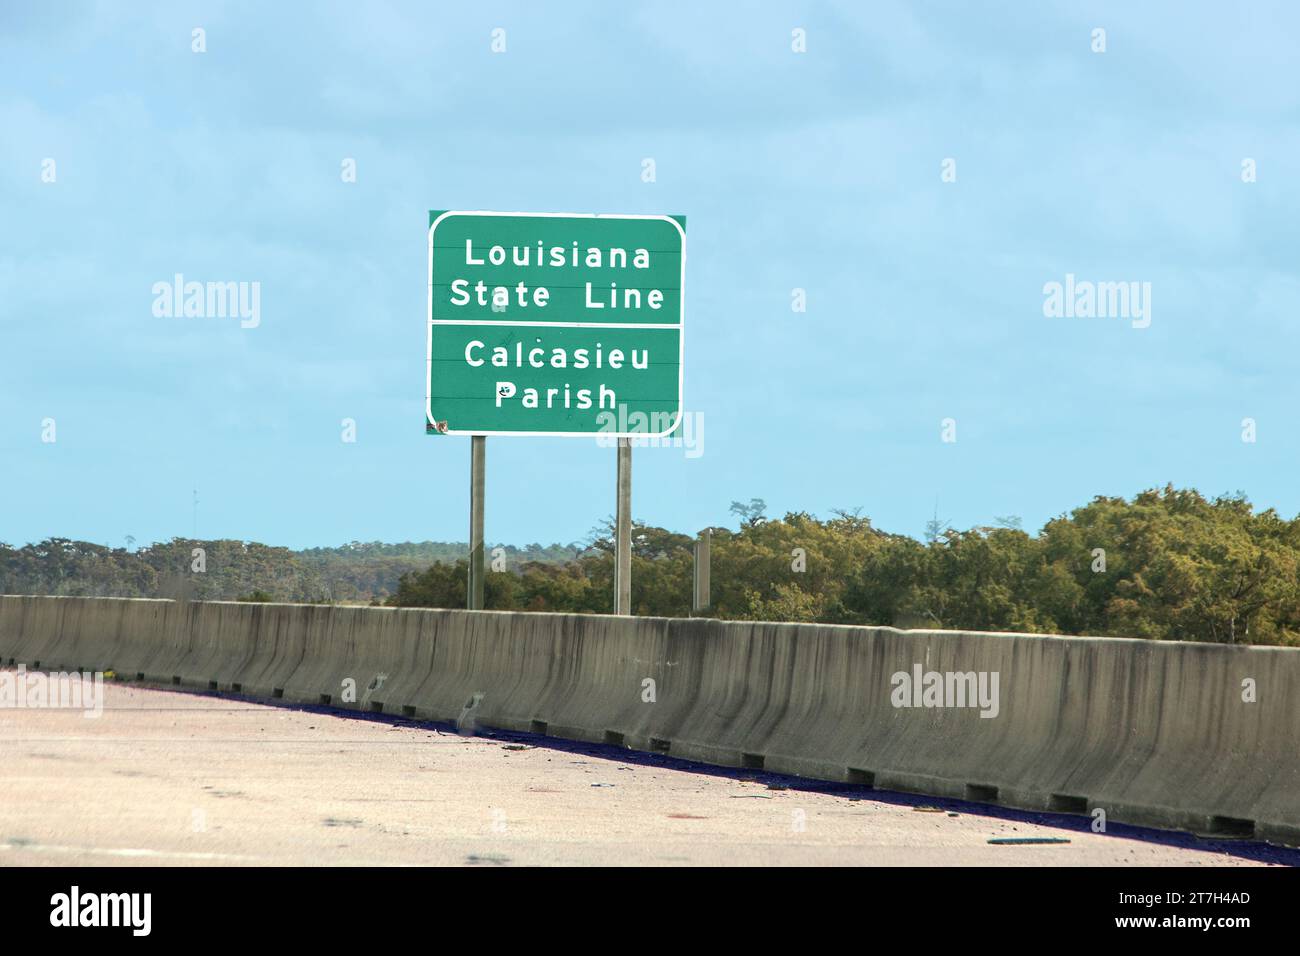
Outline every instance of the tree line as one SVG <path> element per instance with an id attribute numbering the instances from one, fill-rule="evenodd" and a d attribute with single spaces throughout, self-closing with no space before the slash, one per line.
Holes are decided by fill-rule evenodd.
<path id="1" fill-rule="evenodd" d="M 467 558 L 467 544 L 425 541 L 400 543 L 354 542 L 335 548 L 315 548 L 298 551 L 254 542 L 176 538 L 136 549 L 61 538 L 54 538 L 20 547 L 0 543 L 0 593 L 53 595 L 186 598 L 194 600 L 271 600 L 309 603 L 382 601 L 395 592 L 402 575 L 420 571 L 435 563 Z M 580 553 L 582 545 L 533 544 L 523 547 L 503 546 L 503 553 L 514 563 L 571 561 Z"/>
<path id="2" fill-rule="evenodd" d="M 1046 524 L 1036 536 L 1025 533 L 1014 519 L 1003 519 L 1008 526 L 954 530 L 932 521 L 925 541 L 877 530 L 868 517 L 843 510 L 824 520 L 800 511 L 769 521 L 759 499 L 732 507 L 741 518 L 740 529 L 712 528 L 711 606 L 704 615 L 726 619 L 816 622 L 1300 646 L 1300 517 L 1286 521 L 1270 509 L 1257 513 L 1242 494 L 1207 499 L 1197 492 L 1166 487 L 1126 498 L 1100 497 Z M 488 609 L 606 613 L 613 605 L 613 542 L 607 526 L 594 536 L 589 549 L 567 564 L 526 562 L 486 577 L 485 600 Z M 632 544 L 632 602 L 635 615 L 686 616 L 691 613 L 694 537 L 637 523 Z M 465 607 L 467 562 L 456 560 L 402 576 L 390 606 Z"/>
<path id="3" fill-rule="evenodd" d="M 711 618 L 1047 633 L 1300 646 L 1300 517 L 1284 520 L 1271 509 L 1257 512 L 1242 494 L 1206 498 L 1196 491 L 1165 486 L 1132 497 L 1098 497 L 1028 535 L 1011 516 L 998 524 L 958 531 L 932 520 L 923 541 L 879 530 L 860 512 L 838 511 L 826 519 L 798 511 L 770 520 L 761 499 L 732 503 L 739 529 L 712 528 Z M 59 538 L 17 548 L 0 544 L 0 593 L 16 593 L 362 603 L 455 608 L 465 607 L 468 557 L 465 543 L 361 543 L 299 551 L 239 540 L 195 541 L 179 538 L 133 550 Z M 614 563 L 612 530 L 608 523 L 594 530 L 585 543 L 490 548 L 485 605 L 500 610 L 606 613 L 613 607 Z M 636 522 L 632 545 L 632 601 L 636 615 L 685 616 L 691 614 L 694 536 Z M 203 571 L 195 570 L 195 549 L 203 554 Z"/>

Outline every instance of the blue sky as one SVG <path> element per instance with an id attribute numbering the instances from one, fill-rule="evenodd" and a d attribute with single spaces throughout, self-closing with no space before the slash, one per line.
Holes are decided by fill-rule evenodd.
<path id="1" fill-rule="evenodd" d="M 1170 482 L 1212 494 L 1237 490 L 1291 518 L 1300 510 L 1300 279 L 1296 275 L 1300 182 L 1300 13 L 1293 4 L 913 3 L 697 4 L 693 3 L 4 4 L 0 9 L 0 411 L 1 539 L 14 544 L 56 535 L 116 544 L 191 535 L 198 487 L 198 534 L 304 547 L 360 540 L 465 539 L 469 440 L 423 434 L 427 210 L 447 208 L 687 215 L 686 408 L 703 416 L 703 454 L 640 448 L 634 455 L 634 515 L 680 531 L 731 523 L 729 501 L 761 496 L 773 512 L 861 507 L 883 529 L 919 535 L 933 512 L 960 528 L 1018 514 L 1030 530 L 1098 494 L 1125 495 Z M 614 451 L 577 438 L 489 439 L 486 537 L 514 543 L 579 539 L 614 507 Z M 1083 280 L 1151 282 L 1151 323 L 1043 316 L 1043 286 L 1070 273 Z M 152 286 L 179 273 L 192 280 L 260 282 L 261 322 L 154 316 Z M 793 29 L 806 29 L 807 53 L 791 51 Z M 791 311 L 793 288 L 806 289 L 807 312 Z M 341 441 L 341 419 L 356 420 L 356 442 Z M 956 442 L 941 441 L 943 418 L 956 419 Z M 493 29 L 505 29 L 506 53 L 491 52 Z M 1242 442 L 1242 419 L 1255 419 L 1257 441 Z M 206 53 L 192 53 L 193 28 L 205 30 Z M 356 183 L 342 181 L 343 159 L 356 159 Z M 642 159 L 655 159 L 656 182 L 642 182 Z M 944 159 L 956 160 L 956 182 L 940 180 Z M 1106 52 L 1092 52 L 1094 28 L 1106 30 Z M 1257 182 L 1241 181 L 1245 158 L 1256 161 Z"/>

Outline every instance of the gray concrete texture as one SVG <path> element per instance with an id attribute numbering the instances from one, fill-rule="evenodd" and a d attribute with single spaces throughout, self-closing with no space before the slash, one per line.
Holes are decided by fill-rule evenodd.
<path id="1" fill-rule="evenodd" d="M 0 787 L 0 866 L 451 865 L 490 867 L 522 865 L 1173 866 L 1296 865 L 1300 851 L 1233 841 L 1214 841 L 1112 825 L 1106 834 L 1092 833 L 1085 818 L 1036 814 L 702 765 L 611 747 L 528 735 L 460 736 L 451 728 L 394 718 L 109 682 L 102 717 L 88 720 L 72 709 L 0 709 L 4 767 Z M 1069 840 L 1041 845 L 990 845 L 996 838 Z"/>
<path id="2" fill-rule="evenodd" d="M 113 670 L 127 678 L 397 715 L 621 745 L 693 760 L 1025 808 L 1085 813 L 1101 807 L 1110 821 L 1300 844 L 1300 650 L 1093 638 L 609 616 L 12 596 L 0 598 L 0 659 L 47 669 Z M 974 707 L 897 708 L 891 701 L 891 676 L 918 666 L 928 671 L 999 675 L 998 716 L 984 719 Z M 1243 680 L 1254 681 L 1256 701 L 1243 700 Z M 356 700 L 344 699 L 348 680 L 356 682 Z"/>

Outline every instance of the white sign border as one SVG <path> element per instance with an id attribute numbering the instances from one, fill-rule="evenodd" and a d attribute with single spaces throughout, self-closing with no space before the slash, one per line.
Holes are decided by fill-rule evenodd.
<path id="1" fill-rule="evenodd" d="M 577 432 L 504 431 L 467 431 L 449 428 L 440 435 L 596 438 L 636 438 L 647 439 L 668 437 L 677 428 L 684 413 L 684 345 L 686 238 L 684 230 L 678 220 L 666 215 L 514 212 L 449 210 L 443 212 L 430 224 L 428 232 L 428 327 L 426 353 L 426 427 L 436 426 L 432 410 L 432 337 L 434 324 L 525 325 L 534 326 L 610 328 L 677 328 L 679 335 L 679 369 L 677 410 L 671 426 L 660 433 L 591 431 Z M 550 322 L 525 322 L 481 320 L 440 320 L 436 323 L 432 316 L 434 231 L 442 219 L 456 215 L 540 218 L 561 218 L 635 220 L 656 220 L 669 222 L 677 229 L 681 238 L 681 255 L 679 287 L 679 317 L 677 324 Z"/>

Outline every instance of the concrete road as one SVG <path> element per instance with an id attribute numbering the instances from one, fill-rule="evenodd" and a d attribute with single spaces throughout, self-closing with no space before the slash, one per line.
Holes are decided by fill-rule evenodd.
<path id="1" fill-rule="evenodd" d="M 1089 833 L 1086 819 L 1036 814 L 695 765 L 662 757 L 522 735 L 462 738 L 448 728 L 113 684 L 98 719 L 70 710 L 0 709 L 0 864 L 211 864 L 665 865 L 689 864 L 1002 865 L 1296 865 L 1300 853 L 1253 844 L 1207 841 L 1115 826 L 1105 835 Z M 989 837 L 1067 837 L 1068 845 L 990 846 Z"/>

